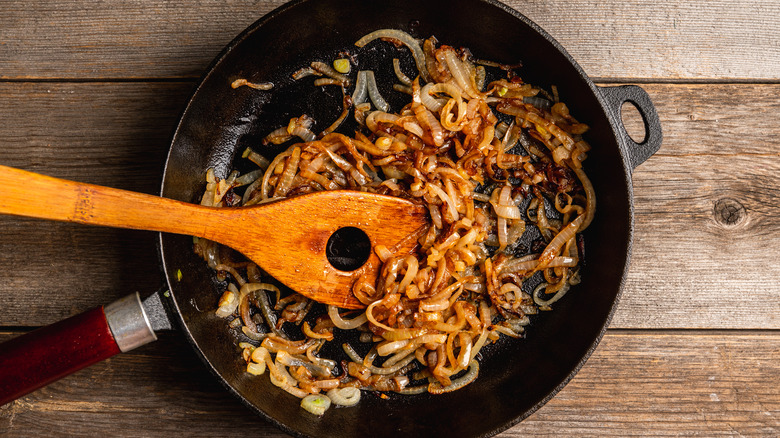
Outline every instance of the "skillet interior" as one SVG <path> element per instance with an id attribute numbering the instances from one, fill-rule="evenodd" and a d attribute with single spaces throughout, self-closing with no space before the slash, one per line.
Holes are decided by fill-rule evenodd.
<path id="1" fill-rule="evenodd" d="M 290 73 L 314 60 L 330 61 L 339 50 L 354 49 L 353 42 L 374 29 L 391 27 L 408 31 L 418 38 L 434 35 L 445 44 L 468 47 L 476 57 L 508 63 L 524 62 L 519 72 L 526 82 L 543 86 L 555 85 L 574 116 L 592 127 L 586 137 L 593 147 L 585 166 L 595 186 L 598 204 L 595 221 L 585 233 L 587 261 L 580 284 L 550 311 L 534 319 L 523 341 L 502 342 L 486 351 L 478 380 L 460 391 L 438 396 L 392 396 L 387 401 L 366 393 L 357 407 L 331 410 L 320 419 L 299 409 L 299 400 L 271 385 L 267 377 L 254 378 L 245 373 L 237 349 L 235 335 L 213 314 L 220 291 L 205 263 L 193 254 L 191 237 L 163 235 L 161 251 L 174 300 L 184 331 L 204 360 L 226 386 L 257 412 L 291 434 L 313 436 L 395 436 L 401 433 L 442 436 L 487 436 L 502 431 L 529 415 L 556 393 L 577 371 L 602 336 L 621 289 L 629 256 L 632 218 L 630 177 L 613 125 L 601 102 L 598 91 L 572 59 L 547 34 L 516 12 L 491 1 L 459 0 L 372 2 L 341 0 L 314 0 L 289 3 L 258 21 L 234 41 L 213 64 L 187 106 L 173 140 L 164 177 L 162 196 L 196 203 L 203 190 L 205 170 L 214 166 L 219 177 L 239 162 L 242 149 L 292 117 L 305 112 L 324 122 L 313 129 L 326 127 L 340 112 L 341 92 L 335 87 L 312 96 L 289 93 L 286 99 L 274 99 L 273 92 L 260 92 L 243 87 L 234 91 L 228 84 L 240 76 L 253 81 L 271 80 L 281 88 L 288 80 Z M 178 269 L 184 274 L 181 281 L 175 280 Z"/>

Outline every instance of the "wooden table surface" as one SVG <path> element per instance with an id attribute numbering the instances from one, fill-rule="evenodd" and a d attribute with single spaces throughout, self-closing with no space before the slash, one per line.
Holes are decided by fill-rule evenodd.
<path id="1" fill-rule="evenodd" d="M 638 83 L 648 91 L 658 110 L 665 133 L 662 149 L 633 172 L 636 218 L 634 253 L 622 300 L 605 338 L 579 374 L 546 406 L 500 436 L 554 435 L 567 436 L 691 435 L 714 436 L 779 436 L 780 428 L 780 224 L 777 198 L 780 193 L 780 0 L 692 0 L 669 3 L 649 1 L 515 0 L 507 2 L 553 34 L 598 84 Z M 157 194 L 170 137 L 186 99 L 212 58 L 239 32 L 282 1 L 202 0 L 198 2 L 149 0 L 84 2 L 4 0 L 0 9 L 0 163 L 69 179 Z M 157 342 L 96 365 L 0 408 L 0 432 L 13 436 L 68 435 L 157 436 L 284 436 L 233 398 L 212 378 L 179 333 L 167 332 Z M 154 234 L 0 216 L 0 341 L 138 291 L 147 295 L 162 285 Z M 641 129 L 629 113 L 626 122 L 630 130 Z"/>

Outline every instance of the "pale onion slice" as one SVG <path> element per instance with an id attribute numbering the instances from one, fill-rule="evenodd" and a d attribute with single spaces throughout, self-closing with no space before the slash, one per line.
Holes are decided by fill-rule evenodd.
<path id="1" fill-rule="evenodd" d="M 376 39 L 383 38 L 389 38 L 397 40 L 404 44 L 410 49 L 415 60 L 416 65 L 420 74 L 424 81 L 431 82 L 430 76 L 428 73 L 425 62 L 425 56 L 419 41 L 407 33 L 396 29 L 381 29 L 370 33 L 360 38 L 355 44 L 357 47 L 363 47 L 370 42 Z"/>
<path id="2" fill-rule="evenodd" d="M 382 96 L 379 91 L 374 72 L 370 70 L 365 72 L 366 85 L 369 97 L 376 108 L 384 112 L 389 111 L 389 105 L 386 101 Z"/>
<path id="3" fill-rule="evenodd" d="M 331 399 L 332 403 L 341 406 L 355 406 L 360 400 L 361 392 L 358 388 L 350 387 L 346 387 L 344 388 L 338 388 L 332 389 L 327 392 L 327 396 Z"/>
<path id="4" fill-rule="evenodd" d="M 365 313 L 351 319 L 345 319 L 341 317 L 336 306 L 328 305 L 328 314 L 331 319 L 336 327 L 345 330 L 349 330 L 354 329 L 366 323 L 368 319 L 367 318 Z"/>

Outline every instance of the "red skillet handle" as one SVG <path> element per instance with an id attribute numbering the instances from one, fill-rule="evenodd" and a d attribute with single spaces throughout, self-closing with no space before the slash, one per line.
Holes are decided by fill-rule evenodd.
<path id="1" fill-rule="evenodd" d="M 107 306 L 93 309 L 54 324 L 15 338 L 0 345 L 0 406 L 74 372 L 119 353 L 127 351 L 157 339 L 139 297 L 136 292 Z"/>

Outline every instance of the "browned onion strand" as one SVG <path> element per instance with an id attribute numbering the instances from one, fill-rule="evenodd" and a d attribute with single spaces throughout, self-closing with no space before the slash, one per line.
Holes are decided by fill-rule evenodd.
<path id="1" fill-rule="evenodd" d="M 373 70 L 362 70 L 349 77 L 318 61 L 296 73 L 296 78 L 318 72 L 328 77 L 318 83 L 341 85 L 343 92 L 342 114 L 332 125 L 317 134 L 310 131 L 312 119 L 304 114 L 268 134 L 263 143 L 281 144 L 297 137 L 303 139 L 269 161 L 250 149 L 244 154 L 264 170 L 220 180 L 210 171 L 202 204 L 223 207 L 254 204 L 321 190 L 355 189 L 405 198 L 428 208 L 432 223 L 409 237 L 420 244 L 412 253 L 399 253 L 396 248 L 375 247 L 382 264 L 377 282 L 358 279 L 351 290 L 367 307 L 363 312 L 345 312 L 329 305 L 326 312 L 310 316 L 313 302 L 295 293 L 283 298 L 254 264 L 233 261 L 214 243 L 196 239 L 196 250 L 215 269 L 233 278 L 219 302 L 218 317 L 234 318 L 254 343 L 242 345 L 249 373 L 260 374 L 268 370 L 273 384 L 298 397 L 349 388 L 399 392 L 404 394 L 452 392 L 474 381 L 479 373 L 479 351 L 503 336 L 522 337 L 530 316 L 549 308 L 579 281 L 578 235 L 594 220 L 596 194 L 582 166 L 590 147 L 582 138 L 588 127 L 575 120 L 554 89 L 553 95 L 522 81 L 508 65 L 479 61 L 496 72 L 475 64 L 468 51 L 439 44 L 433 37 L 421 43 L 402 31 L 382 29 L 368 35 L 356 43 L 359 47 L 380 38 L 404 44 L 412 51 L 420 75 L 412 80 L 401 72 L 398 59 L 392 61 L 400 89 L 411 94 L 409 103 L 395 113 L 378 93 Z M 363 358 L 351 344 L 342 344 L 348 359 L 342 372 L 333 360 L 319 357 L 320 347 L 333 339 L 335 329 L 361 331 Z M 353 107 L 361 129 L 352 136 L 336 132 Z M 286 323 L 301 325 L 302 337 L 293 341 L 280 328 Z M 271 307 L 266 291 L 276 292 L 275 308 Z M 247 187 L 242 197 L 231 195 L 237 186 Z"/>

